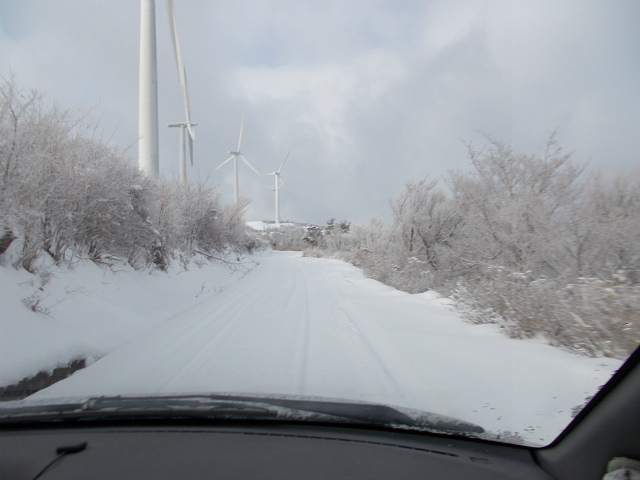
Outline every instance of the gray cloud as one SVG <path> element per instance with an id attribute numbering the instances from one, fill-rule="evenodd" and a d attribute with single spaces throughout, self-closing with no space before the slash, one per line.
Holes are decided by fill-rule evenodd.
<path id="1" fill-rule="evenodd" d="M 282 191 L 282 216 L 288 219 L 321 223 L 330 217 L 362 222 L 375 213 L 388 219 L 388 199 L 396 195 L 407 180 L 425 175 L 444 176 L 448 170 L 468 168 L 462 140 L 482 142 L 478 129 L 512 142 L 516 148 L 533 152 L 556 127 L 561 141 L 580 160 L 609 169 L 638 164 L 640 52 L 640 8 L 636 1 L 516 2 L 249 1 L 225 2 L 174 0 L 183 55 L 188 74 L 193 120 L 197 122 L 196 168 L 188 170 L 191 177 L 201 176 L 218 185 L 225 199 L 232 199 L 231 167 L 212 172 L 237 141 L 240 118 L 245 117 L 243 151 L 260 171 L 274 171 L 291 148 L 291 156 L 283 172 L 287 185 Z M 0 3 L 1 75 L 8 76 L 11 69 L 22 87 L 39 89 L 63 106 L 97 105 L 105 135 L 124 147 L 137 138 L 137 102 L 139 3 L 134 1 L 47 1 L 19 0 Z M 182 101 L 174 62 L 164 1 L 157 1 L 160 125 L 182 119 Z M 257 177 L 241 166 L 240 190 L 253 200 L 248 217 L 267 220 L 273 216 L 273 194 L 263 185 L 270 185 L 270 178 Z M 177 176 L 178 138 L 176 129 L 161 128 L 161 173 Z"/>

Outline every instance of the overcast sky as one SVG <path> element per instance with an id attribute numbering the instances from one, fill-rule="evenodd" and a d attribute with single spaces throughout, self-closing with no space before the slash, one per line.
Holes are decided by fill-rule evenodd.
<path id="1" fill-rule="evenodd" d="M 412 1 L 174 0 L 178 31 L 189 84 L 193 119 L 196 123 L 195 166 L 188 169 L 189 178 L 209 178 L 227 202 L 233 198 L 232 165 L 213 171 L 236 146 L 240 122 L 244 114 L 243 154 L 262 172 L 275 171 L 290 149 L 292 153 L 282 173 L 287 185 L 281 191 L 281 217 L 285 219 L 322 224 L 330 217 L 361 223 L 376 214 L 387 222 L 390 216 L 389 202 L 411 178 L 445 177 L 450 169 L 468 170 L 465 141 L 483 145 L 482 130 L 526 152 L 538 151 L 551 131 L 557 128 L 559 140 L 577 161 L 612 170 L 640 164 L 640 0 L 517 1 Z M 124 147 L 137 142 L 140 3 L 136 0 L 0 0 L 0 74 L 6 78 L 11 71 L 22 88 L 38 90 L 64 107 L 96 106 L 106 138 Z M 184 120 L 181 92 L 172 48 L 165 0 L 156 0 L 161 175 L 177 177 L 179 132 L 165 124 Z M 240 192 L 252 199 L 247 219 L 273 219 L 272 177 L 259 177 L 240 165 Z M 137 146 L 130 150 L 135 162 Z"/>

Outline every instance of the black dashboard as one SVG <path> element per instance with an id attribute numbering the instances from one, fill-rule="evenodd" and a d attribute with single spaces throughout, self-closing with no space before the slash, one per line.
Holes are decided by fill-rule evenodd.
<path id="1" fill-rule="evenodd" d="M 527 449 L 482 443 L 462 439 L 398 432 L 301 425 L 238 425 L 195 427 L 191 425 L 119 427 L 88 427 L 69 429 L 23 429 L 3 432 L 1 436 L 0 463 L 3 480 L 34 479 L 41 471 L 43 479 L 173 479 L 177 478 L 206 479 L 258 478 L 263 479 L 338 478 L 363 479 L 401 478 L 406 479 L 547 479 L 551 478 L 538 467 Z"/>

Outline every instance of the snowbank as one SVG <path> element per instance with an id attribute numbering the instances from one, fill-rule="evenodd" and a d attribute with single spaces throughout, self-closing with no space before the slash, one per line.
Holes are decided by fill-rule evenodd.
<path id="1" fill-rule="evenodd" d="M 277 230 L 281 227 L 296 225 L 293 223 L 287 223 L 281 222 L 280 227 L 276 226 L 274 222 L 256 221 L 245 221 L 246 226 L 256 231 L 263 232 L 269 230 Z"/>
<path id="2" fill-rule="evenodd" d="M 240 279 L 258 263 L 249 257 L 238 260 L 235 256 L 227 259 L 232 263 L 218 262 L 214 263 L 204 262 L 199 266 L 193 262 L 186 269 L 175 261 L 167 273 L 155 270 L 135 270 L 127 265 L 99 266 L 89 261 L 80 262 L 70 270 L 49 265 L 45 267 L 50 279 L 44 285 L 41 277 L 22 270 L 17 270 L 6 264 L 0 266 L 0 304 L 2 308 L 0 319 L 0 387 L 12 384 L 41 370 L 50 371 L 78 358 L 97 359 L 216 294 L 232 283 Z"/>

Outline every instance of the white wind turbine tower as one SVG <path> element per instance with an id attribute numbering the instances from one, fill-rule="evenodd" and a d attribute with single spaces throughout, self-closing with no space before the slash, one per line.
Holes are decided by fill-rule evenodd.
<path id="1" fill-rule="evenodd" d="M 139 86 L 139 138 L 138 142 L 139 168 L 146 174 L 152 176 L 159 176 L 158 117 L 157 68 L 155 20 L 155 0 L 141 0 L 140 47 Z"/>
<path id="2" fill-rule="evenodd" d="M 261 175 L 274 175 L 275 185 L 274 189 L 275 195 L 275 225 L 280 226 L 279 198 L 279 189 L 283 186 L 284 182 L 280 178 L 280 173 L 289 156 L 291 152 L 289 152 L 280 166 L 277 171 Z"/>
<path id="3" fill-rule="evenodd" d="M 238 196 L 239 192 L 238 183 L 238 158 L 241 158 L 244 162 L 252 171 L 258 175 L 261 175 L 248 161 L 240 151 L 242 138 L 243 128 L 243 116 L 241 120 L 239 139 L 238 144 L 236 151 L 227 151 L 231 155 L 227 159 L 220 164 L 215 170 L 217 170 L 232 160 L 233 160 L 234 170 L 234 203 L 238 203 Z"/>
<path id="4" fill-rule="evenodd" d="M 190 115 L 190 106 L 187 85 L 186 70 L 182 62 L 181 54 L 177 30 L 177 26 L 173 4 L 173 0 L 167 0 L 167 5 L 169 16 L 170 27 L 180 84 L 182 89 L 185 113 L 185 122 L 168 123 L 169 127 L 180 127 L 180 148 L 179 165 L 180 185 L 186 184 L 186 151 L 185 138 L 188 136 L 190 159 L 191 166 L 193 166 L 193 142 L 195 138 L 195 133 L 193 127 L 197 125 L 191 122 Z"/>

